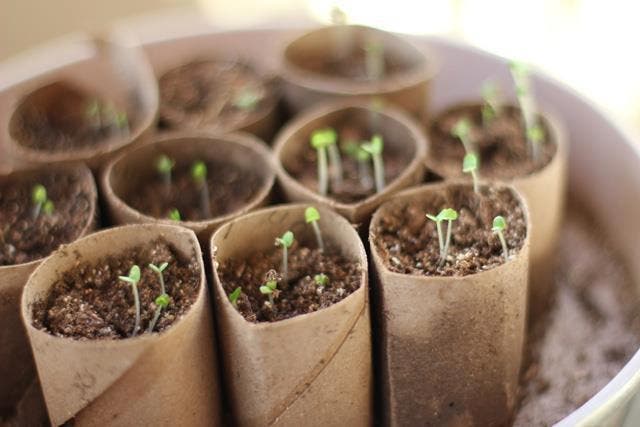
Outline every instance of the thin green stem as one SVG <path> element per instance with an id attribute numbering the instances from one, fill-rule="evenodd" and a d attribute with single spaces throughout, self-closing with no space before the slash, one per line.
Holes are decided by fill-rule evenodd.
<path id="1" fill-rule="evenodd" d="M 368 189 L 372 187 L 372 181 L 370 164 L 368 160 L 358 160 L 358 169 L 359 179 L 360 183 L 363 188 Z"/>
<path id="2" fill-rule="evenodd" d="M 320 229 L 318 224 L 317 221 L 316 221 L 311 222 L 311 223 L 317 242 L 319 250 L 322 252 L 324 251 L 324 245 Z"/>
<path id="3" fill-rule="evenodd" d="M 162 308 L 161 306 L 157 306 L 155 311 L 154 316 L 147 330 L 148 333 L 151 333 L 155 327 L 156 324 L 161 314 Z"/>
<path id="4" fill-rule="evenodd" d="M 140 308 L 140 302 L 138 290 L 137 285 L 136 283 L 131 283 L 132 290 L 134 298 L 135 310 L 136 311 L 134 328 L 131 336 L 134 337 L 137 335 L 137 332 L 140 327 L 140 315 L 141 317 Z"/>
<path id="5" fill-rule="evenodd" d="M 384 189 L 385 185 L 385 178 L 384 167 L 382 158 L 382 154 L 375 154 L 371 157 L 373 158 L 374 171 L 376 188 L 376 192 L 380 192 Z"/>
<path id="6" fill-rule="evenodd" d="M 443 249 L 444 243 L 444 237 L 442 232 L 441 221 L 436 221 L 436 226 L 438 235 L 440 258 L 442 258 Z"/>
<path id="7" fill-rule="evenodd" d="M 274 300 L 273 293 L 269 293 L 268 296 L 269 302 L 271 306 L 271 307 L 275 312 L 275 305 Z"/>
<path id="8" fill-rule="evenodd" d="M 339 150 L 336 144 L 332 144 L 328 146 L 329 158 L 331 163 L 332 181 L 332 185 L 335 189 L 342 185 L 343 179 L 343 171 L 341 159 L 340 155 Z"/>
<path id="9" fill-rule="evenodd" d="M 210 201 L 208 188 L 207 181 L 203 180 L 200 185 L 200 202 L 201 212 L 204 218 L 208 218 L 211 216 L 210 205 Z"/>
<path id="10" fill-rule="evenodd" d="M 452 222 L 453 221 L 449 220 L 447 226 L 447 230 L 445 243 L 443 253 L 439 262 L 438 267 L 442 267 L 444 265 L 447 256 L 450 243 L 452 227 Z"/>
<path id="11" fill-rule="evenodd" d="M 471 173 L 473 181 L 473 184 L 474 192 L 479 195 L 480 194 L 479 187 L 479 183 L 478 174 L 476 170 L 472 170 Z"/>
<path id="12" fill-rule="evenodd" d="M 286 285 L 288 282 L 288 250 L 287 246 L 283 244 L 282 246 L 283 248 L 282 270 L 283 272 L 283 281 Z"/>
<path id="13" fill-rule="evenodd" d="M 37 219 L 40 214 L 42 207 L 43 203 L 42 202 L 38 202 L 34 204 L 32 210 L 31 215 L 33 220 Z"/>
<path id="14" fill-rule="evenodd" d="M 509 255 L 508 253 L 508 249 L 505 238 L 501 230 L 498 230 L 497 233 L 501 243 L 503 251 L 503 255 L 505 259 L 505 261 L 508 260 Z"/>
<path id="15" fill-rule="evenodd" d="M 160 272 L 157 272 L 159 279 L 161 287 L 161 294 L 165 294 L 166 293 L 165 288 L 165 284 L 163 276 L 163 274 L 160 270 Z"/>
<path id="16" fill-rule="evenodd" d="M 324 148 L 317 148 L 318 158 L 318 191 L 322 196 L 326 196 L 328 191 L 328 173 L 327 154 Z"/>

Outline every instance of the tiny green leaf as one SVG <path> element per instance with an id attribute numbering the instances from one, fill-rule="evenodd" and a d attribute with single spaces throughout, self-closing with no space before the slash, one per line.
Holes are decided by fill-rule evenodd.
<path id="1" fill-rule="evenodd" d="M 169 265 L 167 264 L 169 263 L 165 262 L 158 266 L 152 263 L 149 263 L 148 265 L 154 272 L 158 273 L 158 274 L 163 272 L 166 268 Z"/>
<path id="2" fill-rule="evenodd" d="M 478 169 L 478 159 L 476 155 L 472 153 L 468 153 L 464 156 L 463 163 L 463 172 L 465 173 L 469 173 Z"/>
<path id="3" fill-rule="evenodd" d="M 228 294 L 229 301 L 230 301 L 233 306 L 237 308 L 237 302 L 242 292 L 242 288 L 241 287 L 237 287 L 234 291 Z"/>
<path id="4" fill-rule="evenodd" d="M 507 228 L 505 227 L 507 226 L 505 218 L 503 216 L 497 215 L 493 220 L 493 224 L 492 231 L 495 232 L 502 231 Z"/>
<path id="5" fill-rule="evenodd" d="M 311 223 L 320 220 L 320 215 L 318 211 L 315 207 L 307 207 L 305 210 L 305 219 L 306 223 Z"/>
<path id="6" fill-rule="evenodd" d="M 50 215 L 53 213 L 55 207 L 52 201 L 51 200 L 47 200 L 43 205 L 42 209 L 45 214 Z"/>
<path id="7" fill-rule="evenodd" d="M 139 266 L 137 265 L 133 265 L 130 270 L 128 276 L 119 276 L 119 279 L 127 282 L 135 284 L 140 281 L 141 273 Z"/>
<path id="8" fill-rule="evenodd" d="M 161 294 L 154 301 L 156 306 L 160 307 L 165 308 L 169 305 L 170 301 L 170 299 L 169 295 L 165 294 Z"/>
<path id="9" fill-rule="evenodd" d="M 337 135 L 335 130 L 331 128 L 322 128 L 314 131 L 311 136 L 310 142 L 312 147 L 318 149 L 323 148 L 336 143 L 337 139 Z"/>
<path id="10" fill-rule="evenodd" d="M 266 286 L 272 290 L 272 291 L 276 290 L 277 286 L 277 280 L 267 280 L 269 281 L 265 282 L 265 286 Z"/>
<path id="11" fill-rule="evenodd" d="M 328 276 L 323 273 L 319 273 L 321 274 L 316 274 L 314 277 L 314 282 L 318 285 L 323 287 L 327 285 L 329 281 L 329 280 Z"/>
<path id="12" fill-rule="evenodd" d="M 114 116 L 114 123 L 119 129 L 123 129 L 127 127 L 128 127 L 128 120 L 126 112 L 122 111 L 115 111 Z"/>
<path id="13" fill-rule="evenodd" d="M 273 289 L 268 286 L 264 285 L 261 285 L 259 289 L 261 293 L 266 295 L 271 294 L 273 293 Z"/>
<path id="14" fill-rule="evenodd" d="M 527 130 L 527 136 L 532 142 L 537 143 L 542 142 L 544 138 L 544 132 L 541 127 L 542 126 L 536 125 L 534 125 L 534 126 L 528 129 Z"/>
<path id="15" fill-rule="evenodd" d="M 455 210 L 451 208 L 444 208 L 438 215 L 438 219 L 450 221 L 457 220 L 458 216 L 458 212 Z"/>
<path id="16" fill-rule="evenodd" d="M 278 246 L 282 246 L 286 248 L 290 248 L 293 243 L 294 239 L 294 233 L 290 231 L 286 231 L 281 237 L 277 238 L 276 239 L 276 245 Z"/>
<path id="17" fill-rule="evenodd" d="M 46 202 L 47 198 L 47 191 L 45 187 L 41 184 L 35 184 L 32 190 L 32 202 L 35 204 L 42 204 Z"/>
<path id="18" fill-rule="evenodd" d="M 240 110 L 251 111 L 255 110 L 262 97 L 259 92 L 251 88 L 242 88 L 235 96 L 232 102 L 232 105 Z"/>
<path id="19" fill-rule="evenodd" d="M 207 176 L 207 168 L 206 164 L 202 161 L 197 161 L 192 165 L 191 172 L 191 176 L 195 182 L 201 184 L 206 180 Z"/>
<path id="20" fill-rule="evenodd" d="M 469 119 L 465 118 L 458 120 L 451 130 L 451 134 L 455 137 L 459 139 L 463 140 L 467 138 L 471 130 L 471 123 Z"/>
<path id="21" fill-rule="evenodd" d="M 156 160 L 156 167 L 157 171 L 161 174 L 169 174 L 173 169 L 175 165 L 175 162 L 165 154 L 161 154 Z"/>
<path id="22" fill-rule="evenodd" d="M 175 208 L 170 211 L 168 216 L 169 218 L 170 219 L 174 221 L 181 221 L 181 215 L 178 209 Z"/>
<path id="23" fill-rule="evenodd" d="M 438 217 L 440 216 L 435 216 L 430 214 L 426 214 L 426 217 L 431 220 L 437 223 L 441 221 L 442 219 Z"/>
<path id="24" fill-rule="evenodd" d="M 382 154 L 384 145 L 382 136 L 378 134 L 374 134 L 370 142 L 362 143 L 361 147 L 364 151 L 373 156 Z"/>

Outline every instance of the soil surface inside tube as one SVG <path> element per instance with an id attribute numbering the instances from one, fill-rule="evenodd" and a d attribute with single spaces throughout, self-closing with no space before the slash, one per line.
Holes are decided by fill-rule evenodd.
<path id="1" fill-rule="evenodd" d="M 90 339 L 123 339 L 132 336 L 135 323 L 135 306 L 132 285 L 118 278 L 128 275 L 132 265 L 138 265 L 141 271 L 141 277 L 137 285 L 140 300 L 141 320 L 137 335 L 145 334 L 157 310 L 155 299 L 162 294 L 159 275 L 149 267 L 149 262 L 159 266 L 165 262 L 169 263 L 163 273 L 166 293 L 170 299 L 168 306 L 162 310 L 153 332 L 162 332 L 184 315 L 197 298 L 200 287 L 200 265 L 195 258 L 185 259 L 169 244 L 162 240 L 156 240 L 146 245 L 133 247 L 121 254 L 108 256 L 96 263 L 78 262 L 74 269 L 63 272 L 44 299 L 32 306 L 34 326 L 56 336 L 85 340 Z"/>
<path id="2" fill-rule="evenodd" d="M 519 107 L 504 106 L 497 117 L 489 122 L 487 126 L 483 125 L 482 113 L 480 105 L 463 105 L 446 111 L 434 119 L 429 129 L 431 162 L 438 173 L 446 177 L 463 176 L 461 165 L 466 151 L 460 139 L 451 135 L 451 131 L 460 119 L 468 119 L 472 125 L 470 137 L 480 161 L 479 173 L 481 177 L 492 179 L 508 179 L 527 175 L 541 169 L 549 163 L 557 151 L 556 142 L 550 138 L 549 128 L 544 120 L 538 120 L 543 130 L 544 137 L 540 147 L 540 158 L 534 161 L 526 138 Z"/>
<path id="3" fill-rule="evenodd" d="M 276 106 L 276 96 L 274 86 L 266 79 L 257 74 L 252 68 L 240 62 L 224 61 L 197 60 L 171 70 L 159 78 L 160 100 L 159 127 L 165 129 L 184 129 L 208 127 L 230 129 L 254 122 Z"/>
<path id="4" fill-rule="evenodd" d="M 494 216 L 501 215 L 505 218 L 507 226 L 503 233 L 510 257 L 515 256 L 522 246 L 528 229 L 522 205 L 510 190 L 504 188 L 480 187 L 480 195 L 475 194 L 471 185 L 451 185 L 424 199 L 394 205 L 384 211 L 372 231 L 376 248 L 388 269 L 397 273 L 432 276 L 462 276 L 476 273 L 493 268 L 505 262 L 502 245 L 498 236 L 491 230 Z M 458 219 L 452 222 L 450 243 L 444 263 L 440 267 L 440 245 L 436 223 L 426 217 L 426 213 L 436 216 L 444 208 L 454 208 L 459 214 Z M 443 238 L 446 242 L 448 224 L 445 220 L 441 224 Z"/>
<path id="5" fill-rule="evenodd" d="M 91 206 L 91 195 L 82 179 L 83 175 L 60 170 L 50 171 L 44 170 L 33 176 L 0 182 L 0 266 L 26 263 L 46 256 L 61 244 L 68 243 L 76 239 L 89 221 Z M 52 213 L 47 213 L 41 208 L 35 217 L 37 209 L 32 200 L 33 187 L 39 184 L 43 185 L 54 207 Z"/>
<path id="6" fill-rule="evenodd" d="M 327 248 L 327 254 L 317 249 L 299 245 L 295 241 L 288 254 L 288 279 L 285 283 L 282 273 L 282 249 L 275 248 L 269 253 L 257 253 L 242 259 L 229 259 L 219 266 L 218 271 L 225 292 L 229 294 L 239 287 L 243 289 L 237 303 L 239 312 L 250 322 L 273 322 L 320 310 L 339 302 L 362 286 L 362 266 L 339 255 Z M 272 278 L 278 278 L 277 290 L 274 294 L 274 305 L 270 304 L 267 295 L 261 293 L 259 287 Z M 322 287 L 313 278 L 320 273 L 327 276 L 328 282 Z"/>
<path id="7" fill-rule="evenodd" d="M 128 205 L 142 213 L 157 218 L 168 218 L 171 211 L 177 208 L 182 221 L 200 221 L 225 215 L 241 209 L 255 197 L 261 186 L 261 180 L 258 172 L 241 169 L 235 165 L 223 160 L 206 162 L 207 168 L 206 189 L 210 203 L 206 204 L 207 196 L 203 195 L 203 185 L 194 181 L 191 174 L 191 164 L 177 164 L 172 172 L 171 182 L 168 186 L 160 174 L 152 175 L 140 182 L 129 184 L 126 194 L 120 195 Z"/>

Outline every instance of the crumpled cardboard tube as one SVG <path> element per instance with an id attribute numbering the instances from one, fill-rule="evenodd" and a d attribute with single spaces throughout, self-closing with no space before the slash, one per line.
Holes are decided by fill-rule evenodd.
<path id="1" fill-rule="evenodd" d="M 371 338 L 366 255 L 361 240 L 353 227 L 343 218 L 328 209 L 318 207 L 321 217 L 319 223 L 325 242 L 339 250 L 342 255 L 362 265 L 361 287 L 338 303 L 319 311 L 276 322 L 250 323 L 230 304 L 217 270 L 220 264 L 231 258 L 249 257 L 256 251 L 273 249 L 274 235 L 288 229 L 293 231 L 299 241 L 314 241 L 312 231 L 304 219 L 304 210 L 308 205 L 296 204 L 279 206 L 250 213 L 225 224 L 212 236 L 211 244 L 214 297 L 218 322 L 226 393 L 235 423 L 240 426 L 317 426 L 334 425 L 367 426 L 371 424 L 372 400 Z"/>
<path id="2" fill-rule="evenodd" d="M 42 262 L 42 258 L 21 264 L 0 266 L 0 379 L 0 413 L 13 408 L 20 400 L 36 377 L 36 370 L 27 336 L 21 321 L 20 310 L 20 297 L 30 273 Z M 94 228 L 97 217 L 97 191 L 93 177 L 89 169 L 83 164 L 73 164 L 71 165 L 50 167 L 46 170 L 34 169 L 15 172 L 5 176 L 0 176 L 0 182 L 12 182 L 21 181 L 48 174 L 53 170 L 80 177 L 80 184 L 88 198 L 89 203 L 87 219 L 82 229 L 78 231 L 76 238 L 84 236 Z M 39 389 L 36 384 L 37 389 L 33 394 L 37 396 Z M 16 422 L 21 423 L 18 418 Z"/>
<path id="3" fill-rule="evenodd" d="M 567 185 L 568 151 L 568 138 L 562 123 L 549 113 L 543 111 L 540 115 L 551 139 L 557 146 L 556 153 L 549 163 L 541 169 L 528 175 L 508 180 L 525 198 L 529 207 L 532 226 L 531 230 L 529 304 L 530 317 L 534 318 L 545 311 L 553 294 L 553 273 L 556 256 L 557 240 L 564 215 L 565 198 Z M 433 158 L 426 158 L 427 168 L 445 179 L 456 178 L 470 179 L 469 175 L 462 173 L 461 167 L 453 168 Z M 481 104 L 467 103 L 453 108 L 480 108 Z"/>
<path id="4" fill-rule="evenodd" d="M 118 227 L 93 234 L 61 248 L 44 261 L 31 275 L 23 293 L 21 307 L 23 321 L 29 336 L 51 423 L 57 426 L 73 419 L 74 425 L 87 426 L 175 425 L 178 419 L 180 424 L 192 426 L 220 425 L 220 407 L 213 322 L 200 247 L 193 231 L 177 226 L 144 224 Z M 32 305 L 46 296 L 50 288 L 62 273 L 83 262 L 97 263 L 105 256 L 119 254 L 131 247 L 146 244 L 161 237 L 173 246 L 182 256 L 196 258 L 200 265 L 200 290 L 196 300 L 187 312 L 168 329 L 159 334 L 146 334 L 119 340 L 78 340 L 54 336 L 32 326 Z"/>
<path id="5" fill-rule="evenodd" d="M 478 273 L 460 277 L 406 275 L 390 271 L 379 254 L 375 242 L 375 231 L 383 214 L 389 210 L 404 206 L 413 201 L 428 203 L 433 194 L 446 191 L 449 186 L 462 184 L 441 183 L 418 187 L 404 191 L 380 207 L 373 216 L 370 227 L 369 242 L 377 279 L 374 289 L 378 299 L 378 311 L 375 315 L 381 326 L 380 347 L 376 349 L 380 357 L 379 371 L 384 399 L 385 421 L 387 425 L 399 426 L 450 425 L 507 425 L 516 402 L 519 373 L 522 359 L 525 327 L 529 249 L 528 234 L 520 251 L 507 262 L 497 267 Z M 519 193 L 509 187 L 526 208 L 525 203 Z"/>
<path id="6" fill-rule="evenodd" d="M 378 97 L 407 111 L 420 120 L 426 120 L 428 116 L 427 108 L 431 82 L 437 70 L 436 61 L 431 53 L 427 57 L 407 40 L 394 34 L 369 27 L 355 25 L 339 26 L 335 25 L 309 31 L 299 35 L 285 46 L 281 56 L 281 71 L 284 95 L 287 105 L 293 112 L 297 113 L 319 102 L 331 99 L 355 97 Z M 339 48 L 335 46 L 339 31 L 359 46 L 364 44 L 370 38 L 382 43 L 385 50 L 402 62 L 403 68 L 377 81 L 358 80 L 337 76 L 326 75 L 310 69 L 309 64 L 319 63 L 333 57 Z"/>
<path id="7" fill-rule="evenodd" d="M 140 48 L 133 46 L 133 42 L 124 35 L 115 35 L 109 40 L 93 39 L 93 55 L 42 76 L 38 76 L 12 88 L 8 101 L 8 117 L 0 118 L 6 151 L 12 159 L 12 168 L 21 168 L 27 165 L 79 161 L 85 161 L 93 171 L 97 171 L 105 160 L 123 148 L 148 137 L 155 127 L 156 117 L 158 109 L 158 92 L 152 69 L 146 61 Z M 89 94 L 93 94 L 120 107 L 126 106 L 127 113 L 133 118 L 128 134 L 114 136 L 98 145 L 63 151 L 49 151 L 30 148 L 20 143 L 17 131 L 19 116 L 29 103 L 35 102 L 39 105 L 43 105 L 58 97 L 63 96 L 68 87 L 83 90 Z"/>
<path id="8" fill-rule="evenodd" d="M 137 210 L 127 204 L 123 199 L 123 195 L 128 193 L 131 188 L 136 188 L 144 177 L 157 174 L 154 159 L 161 154 L 166 154 L 178 163 L 182 161 L 190 163 L 197 159 L 206 161 L 216 159 L 226 161 L 237 166 L 239 170 L 250 171 L 259 175 L 260 183 L 257 191 L 242 208 L 224 215 L 200 221 L 183 221 L 179 224 L 196 232 L 201 242 L 207 242 L 212 232 L 223 223 L 240 215 L 267 204 L 275 181 L 275 174 L 271 155 L 264 143 L 252 135 L 239 133 L 221 134 L 213 132 L 192 130 L 166 133 L 156 137 L 152 143 L 127 151 L 111 161 L 106 167 L 101 177 L 101 188 L 111 222 L 115 224 L 144 223 L 150 222 L 154 223 L 177 224 L 172 220 L 152 217 Z"/>
<path id="9" fill-rule="evenodd" d="M 324 127 L 332 127 L 350 117 L 359 118 L 368 117 L 371 113 L 371 103 L 366 101 L 352 100 L 348 99 L 323 103 L 300 115 L 285 126 L 276 137 L 274 145 L 274 154 L 276 161 L 276 170 L 279 182 L 288 201 L 299 202 L 306 201 L 330 207 L 354 223 L 365 223 L 372 213 L 379 205 L 401 189 L 420 183 L 424 174 L 424 163 L 427 156 L 428 142 L 422 131 L 414 121 L 405 113 L 391 106 L 385 106 L 380 111 L 380 133 L 384 136 L 385 149 L 394 150 L 408 159 L 406 167 L 394 180 L 388 182 L 382 192 L 374 194 L 360 201 L 352 203 L 345 203 L 337 201 L 329 196 L 321 196 L 318 192 L 303 185 L 288 172 L 289 168 L 296 163 L 300 152 L 309 148 L 309 137 L 314 130 Z"/>

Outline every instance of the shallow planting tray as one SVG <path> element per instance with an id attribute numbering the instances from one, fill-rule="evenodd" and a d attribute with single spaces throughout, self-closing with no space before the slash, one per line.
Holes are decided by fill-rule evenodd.
<path id="1" fill-rule="evenodd" d="M 554 274 L 557 291 L 548 317 L 532 325 L 521 384 L 521 402 L 515 418 L 515 425 L 617 425 L 622 423 L 632 399 L 640 388 L 640 312 L 638 305 L 640 290 L 640 247 L 637 243 L 637 220 L 640 216 L 640 153 L 629 137 L 607 118 L 594 106 L 562 84 L 540 74 L 534 74 L 534 85 L 536 96 L 542 108 L 552 112 L 563 121 L 568 131 L 570 146 L 569 196 L 566 219 L 562 228 L 557 260 L 560 266 Z M 207 46 L 215 46 L 216 50 L 254 59 L 259 68 L 269 72 L 276 69 L 284 43 L 301 32 L 294 30 L 258 30 L 221 33 L 198 22 L 173 20 L 169 27 L 164 21 L 143 20 L 129 24 L 130 29 L 140 34 L 152 66 L 170 61 L 170 56 L 182 51 L 205 51 Z M 410 36 L 410 40 L 420 49 L 437 55 L 440 68 L 433 82 L 430 113 L 434 114 L 456 103 L 477 99 L 482 81 L 492 76 L 505 88 L 511 87 L 508 68 L 505 60 L 474 48 L 439 38 Z M 88 55 L 83 37 L 70 37 L 24 54 L 0 66 L 0 113 L 5 107 L 6 91 L 26 78 L 62 65 L 79 61 Z M 6 154 L 0 151 L 0 170 Z"/>

